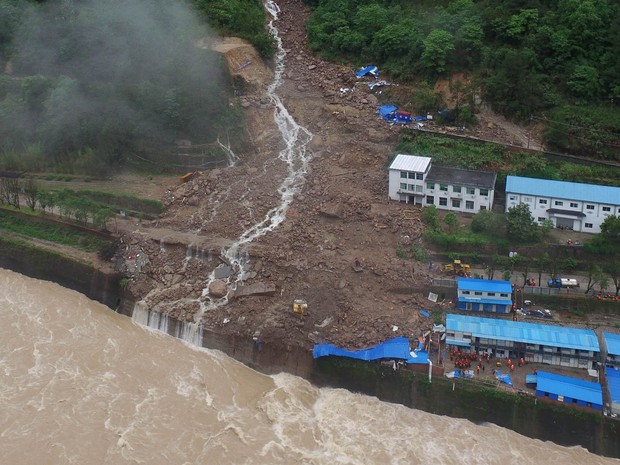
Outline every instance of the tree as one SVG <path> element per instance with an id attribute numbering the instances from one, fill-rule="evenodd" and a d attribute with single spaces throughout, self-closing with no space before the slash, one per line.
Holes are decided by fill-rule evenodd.
<path id="1" fill-rule="evenodd" d="M 36 182 L 32 179 L 27 179 L 24 184 L 23 189 L 26 205 L 33 211 L 35 210 L 36 202 L 37 202 L 38 186 Z"/>
<path id="2" fill-rule="evenodd" d="M 592 101 L 600 95 L 600 77 L 597 69 L 592 66 L 586 65 L 577 65 L 570 76 L 567 85 L 573 95 L 588 102 Z"/>
<path id="3" fill-rule="evenodd" d="M 598 284 L 602 282 L 605 278 L 603 271 L 599 265 L 590 264 L 588 268 L 588 280 L 585 291 L 585 294 L 587 294 Z"/>
<path id="4" fill-rule="evenodd" d="M 454 49 L 454 38 L 449 32 L 439 29 L 434 29 L 427 36 L 423 43 L 423 50 L 420 61 L 422 65 L 433 74 L 441 74 L 446 71 L 447 61 L 448 54 Z"/>
<path id="5" fill-rule="evenodd" d="M 504 237 L 506 230 L 506 216 L 502 214 L 498 214 L 494 213 L 490 210 L 482 210 L 477 213 L 474 216 L 471 223 L 471 228 L 473 232 L 483 233 L 497 237 Z"/>
<path id="6" fill-rule="evenodd" d="M 535 264 L 538 275 L 538 286 L 542 285 L 542 273 L 548 270 L 551 260 L 548 253 L 544 251 L 544 253 L 535 259 Z"/>
<path id="7" fill-rule="evenodd" d="M 428 205 L 423 208 L 422 217 L 423 221 L 431 230 L 435 230 L 439 229 L 439 224 L 437 208 L 435 205 Z"/>
<path id="8" fill-rule="evenodd" d="M 601 230 L 600 235 L 602 240 L 607 243 L 612 244 L 616 244 L 620 245 L 620 216 L 610 215 L 605 219 L 601 225 Z"/>
<path id="9" fill-rule="evenodd" d="M 616 260 L 612 260 L 605 263 L 603 268 L 605 272 L 609 275 L 615 287 L 615 295 L 618 296 L 620 292 L 620 261 Z"/>
<path id="10" fill-rule="evenodd" d="M 535 222 L 532 216 L 528 205 L 524 203 L 519 204 L 510 208 L 506 214 L 508 238 L 520 242 L 532 242 L 540 238 L 540 230 L 538 226 Z"/>
<path id="11" fill-rule="evenodd" d="M 444 220 L 444 222 L 448 227 L 450 233 L 454 233 L 456 230 L 458 226 L 458 219 L 455 213 L 453 212 L 449 212 L 445 215 Z"/>
<path id="12" fill-rule="evenodd" d="M 0 178 L 0 202 L 13 206 L 18 209 L 20 208 L 19 185 L 18 178 L 3 177 L 5 178 Z"/>

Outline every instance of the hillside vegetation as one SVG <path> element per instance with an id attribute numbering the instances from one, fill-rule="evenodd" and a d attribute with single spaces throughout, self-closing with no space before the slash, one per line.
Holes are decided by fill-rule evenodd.
<path id="1" fill-rule="evenodd" d="M 620 96 L 620 42 L 616 36 L 620 26 L 620 3 L 610 0 L 460 0 L 452 1 L 306 0 L 315 9 L 307 27 L 310 48 L 327 59 L 348 62 L 361 66 L 375 63 L 392 78 L 407 81 L 431 81 L 457 73 L 467 73 L 471 85 L 457 90 L 471 107 L 475 96 L 480 96 L 496 111 L 517 120 L 543 122 L 547 125 L 546 140 L 549 149 L 601 158 L 620 159 L 620 118 L 617 106 Z"/>

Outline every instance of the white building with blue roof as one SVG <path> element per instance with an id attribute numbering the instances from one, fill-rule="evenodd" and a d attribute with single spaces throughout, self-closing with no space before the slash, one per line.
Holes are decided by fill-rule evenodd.
<path id="1" fill-rule="evenodd" d="M 457 297 L 456 308 L 462 310 L 481 311 L 495 313 L 509 313 L 512 306 L 512 286 L 509 281 L 497 280 L 490 280 L 467 278 L 457 278 Z"/>
<path id="2" fill-rule="evenodd" d="M 535 220 L 539 223 L 547 219 L 551 220 L 556 227 L 570 229 L 581 232 L 594 233 L 600 233 L 600 226 L 608 215 L 620 215 L 620 188 L 615 187 L 513 176 L 508 176 L 506 183 L 506 210 L 521 203 L 528 205 Z"/>
<path id="3" fill-rule="evenodd" d="M 585 329 L 491 318 L 453 314 L 448 314 L 446 318 L 446 344 L 458 347 L 466 352 L 492 352 L 496 357 L 518 359 L 522 357 L 529 362 L 540 363 L 578 368 L 593 369 L 597 366 L 600 356 L 600 349 L 598 339 L 594 331 Z"/>
<path id="4" fill-rule="evenodd" d="M 602 334 L 606 349 L 607 353 L 605 364 L 610 367 L 620 369 L 620 334 L 611 333 L 603 332 Z"/>

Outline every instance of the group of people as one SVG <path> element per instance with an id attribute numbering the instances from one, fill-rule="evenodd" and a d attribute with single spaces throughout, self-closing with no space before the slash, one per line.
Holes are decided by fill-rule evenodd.
<path id="1" fill-rule="evenodd" d="M 475 366 L 476 374 L 480 374 L 481 370 L 484 374 L 485 369 L 485 365 L 483 362 L 489 363 L 493 357 L 492 353 L 483 352 L 479 354 L 475 351 L 471 353 L 467 353 L 453 347 L 450 352 L 450 360 L 454 362 L 455 368 L 463 370 L 469 369 Z M 505 362 L 507 368 L 514 372 L 515 364 L 509 357 Z M 517 362 L 517 366 L 525 366 L 525 360 L 522 356 Z M 496 363 L 496 367 L 502 367 L 504 364 L 499 358 Z"/>

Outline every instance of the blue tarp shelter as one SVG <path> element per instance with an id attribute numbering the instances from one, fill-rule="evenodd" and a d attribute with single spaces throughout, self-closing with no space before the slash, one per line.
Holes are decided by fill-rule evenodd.
<path id="1" fill-rule="evenodd" d="M 542 371 L 538 371 L 537 376 L 537 382 L 536 395 L 569 404 L 574 404 L 579 406 L 591 408 L 595 410 L 602 410 L 602 389 L 600 384 L 579 379 Z"/>
<path id="2" fill-rule="evenodd" d="M 404 337 L 397 337 L 370 348 L 353 351 L 345 349 L 339 348 L 331 344 L 315 344 L 313 351 L 313 357 L 318 358 L 331 355 L 351 358 L 369 361 L 373 360 L 390 359 L 404 360 L 408 363 L 422 364 L 428 364 L 428 352 L 419 350 L 412 353 L 408 338 Z"/>
<path id="3" fill-rule="evenodd" d="M 379 71 L 377 67 L 375 66 L 369 66 L 361 68 L 355 73 L 358 78 L 368 75 L 370 75 L 376 78 L 379 76 Z"/>
<path id="4" fill-rule="evenodd" d="M 497 372 L 496 370 L 496 379 L 510 386 L 514 386 L 513 385 L 510 375 L 506 374 L 502 374 L 502 372 L 498 370 Z"/>
<path id="5" fill-rule="evenodd" d="M 379 114 L 383 119 L 390 120 L 392 119 L 394 114 L 398 108 L 397 106 L 393 105 L 384 105 L 379 108 L 378 112 Z"/>

